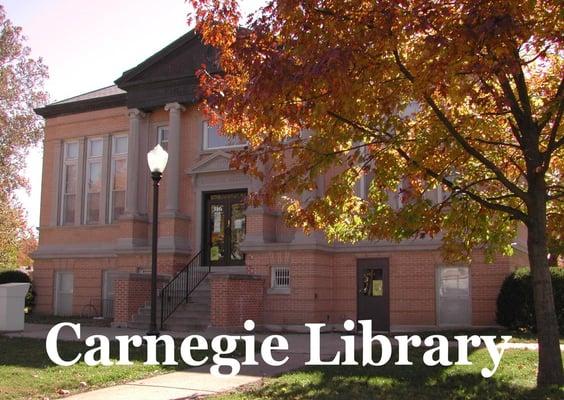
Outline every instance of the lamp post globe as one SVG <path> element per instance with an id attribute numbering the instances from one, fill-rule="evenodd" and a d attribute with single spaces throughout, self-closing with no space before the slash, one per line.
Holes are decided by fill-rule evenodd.
<path id="1" fill-rule="evenodd" d="M 154 148 L 147 153 L 147 159 L 149 170 L 153 173 L 163 173 L 166 167 L 168 159 L 168 154 L 158 143 Z"/>
<path id="2" fill-rule="evenodd" d="M 152 336 L 158 336 L 159 332 L 156 321 L 157 293 L 157 253 L 158 231 L 158 202 L 160 181 L 168 160 L 168 154 L 158 143 L 152 150 L 147 153 L 147 160 L 153 183 L 153 207 L 152 230 L 151 272 L 151 301 L 150 326 L 147 335 Z"/>

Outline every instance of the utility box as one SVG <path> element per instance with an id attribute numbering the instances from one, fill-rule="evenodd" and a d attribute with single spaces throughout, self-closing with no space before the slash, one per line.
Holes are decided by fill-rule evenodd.
<path id="1" fill-rule="evenodd" d="M 0 332 L 5 331 L 24 331 L 25 299 L 31 283 L 8 283 L 6 284 L 0 284 Z"/>

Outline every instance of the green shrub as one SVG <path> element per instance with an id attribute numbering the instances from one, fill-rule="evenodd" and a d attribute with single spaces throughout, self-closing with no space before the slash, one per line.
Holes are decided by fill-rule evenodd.
<path id="1" fill-rule="evenodd" d="M 497 307 L 496 316 L 497 322 L 501 325 L 511 329 L 523 329 L 532 331 L 536 331 L 536 327 L 532 283 L 532 279 L 529 268 L 520 268 L 511 274 L 504 280 L 497 299 Z M 564 334 L 564 268 L 550 268 L 555 304 L 555 308 L 559 327 L 561 334 Z"/>
<path id="2" fill-rule="evenodd" d="M 0 273 L 0 284 L 9 283 L 31 283 L 31 278 L 25 273 L 19 270 L 8 270 Z"/>
<path id="3" fill-rule="evenodd" d="M 17 270 L 8 270 L 6 271 L 0 272 L 0 284 L 9 283 L 32 283 L 31 278 L 25 273 L 21 271 Z M 35 303 L 35 292 L 31 284 L 29 290 L 26 296 L 25 303 L 26 309 L 27 307 L 30 313 Z"/>

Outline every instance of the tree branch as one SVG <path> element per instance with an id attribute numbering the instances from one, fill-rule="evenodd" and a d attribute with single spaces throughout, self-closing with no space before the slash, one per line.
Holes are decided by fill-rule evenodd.
<path id="1" fill-rule="evenodd" d="M 561 98 L 559 102 L 558 113 L 557 111 L 549 137 L 547 148 L 543 154 L 544 161 L 545 165 L 544 168 L 545 172 L 549 167 L 550 159 L 554 151 L 560 147 L 564 142 L 564 136 L 558 140 L 556 140 L 558 130 L 560 126 L 561 121 L 564 111 L 564 98 Z"/>
<path id="2" fill-rule="evenodd" d="M 454 191 L 460 192 L 465 194 L 472 199 L 486 207 L 491 209 L 504 212 L 510 215 L 514 218 L 525 222 L 528 216 L 521 211 L 512 207 L 501 204 L 491 202 L 466 188 L 456 185 L 433 170 L 424 166 L 409 156 L 406 151 L 396 146 L 394 148 L 402 158 L 419 168 L 439 182 L 445 185 Z M 350 125 L 357 129 L 359 129 L 368 134 L 372 134 L 377 133 L 363 125 L 349 119 L 331 111 L 330 114 L 341 121 Z M 394 139 L 391 134 L 386 134 L 390 139 Z M 484 178 L 489 180 L 494 178 Z"/>
<path id="3" fill-rule="evenodd" d="M 491 202 L 475 193 L 468 190 L 453 183 L 447 179 L 441 176 L 434 171 L 422 165 L 415 160 L 412 159 L 405 151 L 400 148 L 396 148 L 396 151 L 407 161 L 414 164 L 419 168 L 422 169 L 429 175 L 448 187 L 453 191 L 463 193 L 475 201 L 487 208 L 498 211 L 504 212 L 516 219 L 526 222 L 528 218 L 526 214 L 519 210 L 509 206 Z"/>
<path id="4" fill-rule="evenodd" d="M 427 103 L 431 108 L 447 130 L 461 146 L 464 150 L 483 164 L 487 168 L 494 173 L 501 183 L 509 190 L 525 201 L 528 201 L 528 194 L 508 179 L 498 167 L 490 160 L 467 142 L 465 138 L 461 135 L 448 118 L 437 105 L 430 95 L 426 94 L 424 96 Z M 394 49 L 394 56 L 400 71 L 412 82 L 416 81 L 414 77 L 402 63 L 398 52 Z"/>
<path id="5" fill-rule="evenodd" d="M 564 78 L 562 78 L 559 85 L 556 93 L 552 101 L 551 100 L 552 106 L 548 107 L 545 113 L 539 120 L 537 124 L 539 131 L 542 131 L 547 123 L 549 122 L 553 114 L 555 109 L 561 109 L 563 104 L 564 96 Z M 558 105 L 555 108 L 554 105 Z"/>

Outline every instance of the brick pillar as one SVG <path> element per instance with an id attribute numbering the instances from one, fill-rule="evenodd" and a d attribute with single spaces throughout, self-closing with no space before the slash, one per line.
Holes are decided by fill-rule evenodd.
<path id="1" fill-rule="evenodd" d="M 264 287 L 265 283 L 264 278 L 256 275 L 236 274 L 215 274 L 210 275 L 211 287 L 211 312 L 210 321 L 212 327 L 221 328 L 242 328 L 244 321 L 250 319 L 254 321 L 257 326 L 263 325 L 264 299 Z"/>
<path id="2" fill-rule="evenodd" d="M 139 273 L 124 273 L 123 275 L 116 277 L 114 289 L 114 318 L 112 326 L 121 327 L 126 327 L 128 323 L 141 307 L 150 301 L 151 285 L 151 275 Z M 160 290 L 168 281 L 168 277 L 162 276 L 157 276 L 157 285 Z"/>

